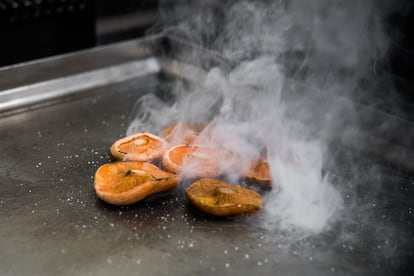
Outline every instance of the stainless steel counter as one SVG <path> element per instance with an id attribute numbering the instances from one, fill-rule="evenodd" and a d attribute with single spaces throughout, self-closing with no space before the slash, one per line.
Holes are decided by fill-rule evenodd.
<path id="1" fill-rule="evenodd" d="M 0 249 L 0 275 L 269 275 L 407 275 L 412 267 L 413 250 L 411 244 L 414 239 L 413 214 L 414 179 L 410 175 L 382 165 L 368 158 L 359 159 L 358 173 L 367 177 L 361 177 L 361 188 L 348 196 L 353 198 L 346 207 L 356 209 L 351 220 L 338 220 L 329 232 L 297 240 L 294 234 L 264 227 L 262 213 L 251 216 L 217 219 L 202 214 L 189 205 L 183 195 L 183 184 L 171 193 L 156 196 L 129 207 L 113 207 L 98 200 L 92 186 L 95 170 L 102 164 L 110 162 L 109 148 L 113 141 L 124 135 L 128 124 L 128 116 L 138 98 L 147 93 L 167 93 L 175 78 L 164 78 L 160 69 L 88 86 L 77 86 L 62 98 L 49 98 L 40 105 L 21 107 L 19 112 L 8 112 L 0 118 Z M 21 65 L 15 84 L 2 79 L 0 86 L 14 90 L 23 79 L 30 79 L 30 72 L 36 71 L 34 65 Z M 353 161 L 344 151 L 337 160 L 343 164 L 337 174 L 338 181 L 356 172 L 348 164 Z M 72 73 L 54 72 L 56 77 L 43 79 L 35 84 L 53 81 L 60 85 L 63 76 L 66 80 L 79 73 L 66 68 Z M 120 69 L 115 63 L 97 68 L 87 68 L 86 74 L 110 67 Z M 121 51 L 128 54 L 134 51 L 135 41 Z M 364 210 L 354 206 L 354 202 L 363 202 Z M 130 59 L 117 63 L 122 68 L 128 62 L 134 62 Z M 381 195 L 369 193 L 378 190 L 378 185 L 382 187 Z M 81 52 L 85 58 L 89 57 L 88 52 Z M 84 58 L 75 57 L 80 64 Z M 140 61 L 140 56 L 134 56 L 136 62 Z M 365 203 L 375 199 L 369 206 Z M 374 171 L 378 177 L 371 177 Z M 144 55 L 146 59 L 152 55 Z"/>

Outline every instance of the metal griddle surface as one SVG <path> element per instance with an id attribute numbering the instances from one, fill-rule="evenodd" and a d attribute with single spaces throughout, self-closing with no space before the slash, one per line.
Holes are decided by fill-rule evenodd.
<path id="1" fill-rule="evenodd" d="M 111 161 L 108 150 L 112 142 L 125 134 L 128 116 L 136 99 L 146 93 L 158 93 L 170 84 L 155 74 L 95 89 L 61 103 L 0 118 L 0 213 L 0 275 L 171 275 L 350 275 L 392 275 L 408 273 L 412 252 L 408 242 L 412 237 L 412 201 L 403 196 L 413 192 L 412 179 L 391 169 L 377 170 L 381 177 L 369 178 L 371 161 L 366 161 L 359 170 L 366 170 L 366 185 L 383 185 L 389 195 L 383 204 L 371 205 L 355 217 L 356 223 L 348 227 L 339 223 L 326 233 L 298 240 L 291 233 L 265 227 L 260 213 L 252 216 L 217 219 L 202 214 L 190 206 L 184 198 L 182 186 L 169 193 L 153 197 L 129 207 L 113 207 L 97 199 L 93 187 L 93 176 L 98 166 Z M 358 192 L 363 200 L 369 200 L 363 189 Z M 341 174 L 354 173 L 344 167 Z M 385 236 L 381 229 L 394 231 Z M 381 239 L 375 234 L 381 232 Z"/>

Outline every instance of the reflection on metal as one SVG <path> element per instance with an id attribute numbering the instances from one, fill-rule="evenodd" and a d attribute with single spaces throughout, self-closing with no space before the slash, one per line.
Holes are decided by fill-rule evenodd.
<path id="1" fill-rule="evenodd" d="M 173 76 L 183 78 L 189 81 L 200 84 L 205 82 L 207 75 L 206 71 L 196 66 L 189 64 L 182 63 L 174 59 L 170 59 L 160 58 L 159 60 L 162 70 L 163 71 Z"/>
<path id="2" fill-rule="evenodd" d="M 119 65 L 72 75 L 19 87 L 8 89 L 0 92 L 0 112 L 6 111 L 61 97 L 76 93 L 84 90 L 119 82 L 145 75 L 157 73 L 161 70 L 157 60 L 153 57 L 126 63 Z"/>

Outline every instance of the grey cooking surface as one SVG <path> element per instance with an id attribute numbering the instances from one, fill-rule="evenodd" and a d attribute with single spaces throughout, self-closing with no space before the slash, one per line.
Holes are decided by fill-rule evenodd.
<path id="1" fill-rule="evenodd" d="M 183 194 L 186 183 L 182 184 L 172 192 L 153 197 L 129 207 L 116 207 L 105 204 L 96 197 L 93 187 L 93 175 L 100 165 L 110 162 L 109 148 L 114 141 L 125 134 L 129 115 L 136 100 L 144 94 L 166 92 L 173 80 L 164 79 L 156 73 L 93 89 L 55 104 L 6 116 L 0 117 L 0 213 L 0 275 L 11 275 L 212 275 L 407 275 L 412 268 L 413 212 L 413 178 L 368 158 L 358 158 L 359 166 L 346 166 L 356 158 L 343 153 L 337 155 L 336 161 L 343 164 L 335 174 L 338 184 L 351 175 L 360 174 L 358 190 L 344 194 L 346 207 L 353 210 L 333 225 L 332 229 L 324 233 L 299 239 L 293 233 L 266 226 L 264 211 L 254 215 L 217 219 L 204 215 L 189 205 Z M 269 191 L 261 191 L 265 198 Z"/>

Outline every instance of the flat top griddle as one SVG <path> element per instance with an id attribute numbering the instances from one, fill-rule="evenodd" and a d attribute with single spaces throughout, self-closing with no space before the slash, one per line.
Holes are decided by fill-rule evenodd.
<path id="1" fill-rule="evenodd" d="M 98 200 L 93 189 L 93 175 L 100 165 L 110 162 L 109 147 L 115 140 L 124 135 L 129 122 L 128 117 L 137 99 L 148 92 L 165 96 L 180 76 L 151 69 L 147 74 L 142 73 L 109 83 L 103 82 L 38 103 L 18 108 L 19 113 L 9 109 L 0 119 L 0 212 L 0 275 L 7 275 L 212 275 L 408 275 L 413 266 L 412 240 L 414 240 L 413 211 L 414 178 L 407 173 L 362 155 L 357 156 L 346 149 L 339 151 L 335 159 L 341 169 L 332 172 L 340 183 L 356 172 L 362 176 L 357 190 L 344 194 L 347 208 L 352 209 L 328 231 L 318 235 L 298 239 L 294 233 L 266 227 L 262 214 L 217 219 L 203 214 L 189 205 L 184 196 L 184 184 L 172 192 L 154 196 L 129 207 L 115 207 Z M 32 63 L 18 68 L 23 75 L 25 66 L 37 68 Z M 56 84 L 60 84 L 66 73 L 56 77 Z M 16 86 L 28 86 L 23 80 L 16 80 Z M 358 172 L 347 164 L 358 162 Z M 128 46 L 137 47 L 141 41 L 135 41 Z M 111 69 L 125 64 L 126 60 L 122 60 Z M 55 62 L 58 69 L 58 58 L 45 63 Z M 380 194 L 369 194 L 380 189 Z M 267 191 L 260 191 L 266 197 Z"/>

